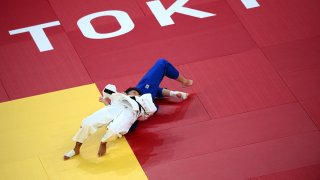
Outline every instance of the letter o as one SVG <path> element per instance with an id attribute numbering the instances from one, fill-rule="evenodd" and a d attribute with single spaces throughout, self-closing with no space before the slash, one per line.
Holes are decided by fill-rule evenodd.
<path id="1" fill-rule="evenodd" d="M 83 17 L 78 20 L 77 24 L 80 30 L 84 36 L 90 39 L 103 39 L 116 37 L 127 33 L 131 31 L 134 27 L 134 23 L 126 12 L 115 10 L 107 10 L 109 11 L 104 11 L 91 14 L 88 15 Z M 121 27 L 120 29 L 114 32 L 104 33 L 97 33 L 91 23 L 92 20 L 99 17 L 103 17 L 104 16 L 114 16 L 117 20 L 119 23 Z"/>

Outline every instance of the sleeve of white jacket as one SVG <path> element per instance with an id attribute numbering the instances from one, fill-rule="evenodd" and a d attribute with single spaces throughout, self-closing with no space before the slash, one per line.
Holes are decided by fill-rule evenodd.
<path id="1" fill-rule="evenodd" d="M 102 93 L 103 100 L 104 99 L 110 98 L 110 97 L 112 94 L 117 92 L 117 89 L 115 85 L 111 84 L 107 84 L 103 90 Z"/>
<path id="2" fill-rule="evenodd" d="M 142 105 L 145 110 L 146 114 L 142 112 L 141 115 L 138 120 L 145 120 L 147 119 L 154 114 L 157 110 L 157 108 L 154 103 L 152 99 L 152 98 L 151 94 L 147 93 L 149 94 L 145 94 L 138 98 L 137 99 L 141 105 Z"/>

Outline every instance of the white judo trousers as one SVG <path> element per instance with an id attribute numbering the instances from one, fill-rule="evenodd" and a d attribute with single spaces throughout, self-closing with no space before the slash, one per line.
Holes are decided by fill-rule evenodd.
<path id="1" fill-rule="evenodd" d="M 97 111 L 91 115 L 83 119 L 81 127 L 74 137 L 72 139 L 77 142 L 83 143 L 88 137 L 96 132 L 100 127 L 105 126 L 107 127 L 107 133 L 102 137 L 101 142 L 109 142 L 121 137 L 128 132 L 133 123 L 136 121 L 137 117 L 136 111 L 132 110 L 130 107 L 120 103 L 112 103 L 112 105 L 108 105 Z"/>

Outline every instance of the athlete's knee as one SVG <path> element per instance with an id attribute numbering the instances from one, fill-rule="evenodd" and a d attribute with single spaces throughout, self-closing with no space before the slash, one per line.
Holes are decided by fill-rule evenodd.
<path id="1" fill-rule="evenodd" d="M 156 63 L 156 64 L 161 65 L 165 65 L 169 63 L 166 59 L 158 59 Z"/>
<path id="2" fill-rule="evenodd" d="M 87 126 L 89 126 L 87 127 L 93 126 L 94 123 L 92 119 L 90 118 L 87 118 L 83 119 L 81 126 L 84 126 L 82 127 Z"/>

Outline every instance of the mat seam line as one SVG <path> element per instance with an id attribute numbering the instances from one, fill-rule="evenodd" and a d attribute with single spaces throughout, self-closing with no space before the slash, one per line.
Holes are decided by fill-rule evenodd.
<path id="1" fill-rule="evenodd" d="M 217 118 L 213 117 L 212 117 L 207 109 L 204 104 L 201 100 L 197 94 L 196 96 L 203 108 L 206 112 L 210 119 L 214 120 L 215 119 Z"/>
<path id="2" fill-rule="evenodd" d="M 147 16 L 140 5 L 137 0 L 135 0 L 135 2 L 145 17 Z"/>
<path id="3" fill-rule="evenodd" d="M 49 180 L 51 179 L 49 176 L 49 175 L 44 166 L 42 160 L 41 162 L 41 158 L 38 156 L 37 157 L 39 161 L 40 161 L 41 165 L 47 176 Z"/>
<path id="4" fill-rule="evenodd" d="M 70 44 L 78 57 L 84 69 L 87 73 L 87 74 L 89 77 L 91 81 L 91 83 L 96 83 L 93 80 L 93 79 L 87 68 L 82 60 L 82 58 L 80 57 L 78 52 L 71 40 L 66 30 L 62 24 L 61 23 L 61 27 L 67 38 L 70 43 Z M 48 3 L 53 11 L 55 15 L 59 21 L 60 23 L 61 21 L 61 20 L 57 14 L 55 10 L 49 0 L 47 0 Z M 87 83 L 85 84 L 81 84 L 83 85 L 87 85 Z"/>
<path id="5" fill-rule="evenodd" d="M 271 106 L 265 107 L 250 111 L 243 112 L 235 114 L 228 115 L 220 117 L 212 118 L 211 117 L 208 113 L 208 115 L 210 119 L 206 120 L 203 120 L 186 124 L 180 125 L 181 126 L 170 127 L 162 129 L 151 131 L 153 132 L 157 132 L 164 131 L 176 128 L 192 126 L 201 123 L 203 123 L 211 121 L 221 121 L 221 119 L 230 118 L 236 116 L 241 115 L 258 111 L 263 111 L 261 110 L 275 108 L 281 106 L 283 106 L 291 104 L 297 104 L 300 108 L 300 104 L 299 103 L 295 101 L 296 102 L 290 102 L 282 104 Z"/>
<path id="6" fill-rule="evenodd" d="M 320 37 L 320 35 L 319 34 L 313 35 L 309 37 L 299 38 L 291 40 L 287 40 L 279 43 L 267 45 L 263 46 L 264 45 L 260 46 L 258 45 L 257 41 L 255 41 L 248 29 L 247 29 L 240 18 L 230 4 L 228 0 L 226 1 L 228 5 L 232 11 L 233 13 L 239 21 L 240 23 L 247 32 L 250 37 L 255 43 L 259 49 L 264 48 L 271 47 L 284 44 L 292 42 L 299 41 L 307 39 L 311 39 L 316 37 Z"/>
<path id="7" fill-rule="evenodd" d="M 270 61 L 270 60 L 262 49 L 262 48 L 259 47 L 260 50 L 267 60 L 268 62 L 272 67 L 277 74 L 280 78 L 281 80 L 287 88 L 290 93 L 296 100 L 299 104 L 300 106 L 306 114 L 308 116 L 309 120 L 313 122 L 314 126 L 319 130 L 320 130 L 316 123 L 310 115 L 306 109 L 302 104 L 299 98 L 294 94 L 293 90 L 292 90 L 284 79 L 284 78 L 280 73 L 274 66 Z"/>
<path id="8" fill-rule="evenodd" d="M 240 148 L 242 148 L 250 146 L 257 144 L 269 142 L 275 141 L 291 137 L 302 135 L 309 134 L 317 132 L 319 133 L 320 132 L 316 129 L 314 130 L 308 131 L 300 133 L 295 133 L 291 135 L 283 136 L 280 137 L 275 139 L 268 139 L 263 141 L 251 143 L 248 143 L 246 144 L 223 149 L 223 148 L 220 150 L 209 152 L 197 155 L 185 157 L 180 159 L 177 159 L 163 163 L 163 165 L 168 164 L 170 163 L 179 161 L 188 159 L 195 158 L 208 155 L 210 154 L 217 153 L 225 151 L 228 151 Z"/>
<path id="9" fill-rule="evenodd" d="M 254 180 L 259 178 L 259 179 L 264 177 L 266 176 L 273 175 L 284 172 L 293 171 L 308 167 L 313 166 L 315 166 L 320 165 L 320 163 L 316 162 L 315 164 L 311 164 L 309 165 L 296 168 L 286 170 L 282 171 L 278 171 L 270 174 L 265 174 L 260 176 L 260 175 L 255 177 L 251 177 L 251 179 L 249 180 Z M 252 179 L 253 178 L 255 179 Z"/>
<path id="10" fill-rule="evenodd" d="M 9 96 L 8 92 L 5 87 L 2 79 L 0 79 L 1 86 L 3 87 L 4 91 L 7 96 L 10 102 L 11 99 L 12 101 L 13 99 Z M 5 100 L 4 102 L 6 102 Z M 1 103 L 1 102 L 0 101 L 0 103 Z"/>
<path id="11" fill-rule="evenodd" d="M 274 108 L 280 106 L 282 106 L 290 104 L 298 103 L 298 101 L 294 100 L 296 101 L 290 101 L 276 104 L 262 107 L 250 110 L 248 110 L 243 112 L 227 115 L 222 116 L 215 118 L 218 119 L 229 117 L 231 116 L 244 114 L 257 111 L 260 111 L 264 109 Z"/>
<path id="12" fill-rule="evenodd" d="M 314 121 L 304 107 L 301 103 L 300 101 L 286 82 L 279 72 L 275 67 L 270 61 L 270 60 L 266 54 L 263 50 L 262 48 L 271 47 L 273 47 L 271 46 L 261 47 L 259 45 L 253 38 L 249 31 L 245 26 L 238 15 L 237 15 L 235 11 L 232 7 L 228 1 L 227 2 L 228 6 L 232 9 L 233 14 L 236 16 L 239 21 L 241 25 L 245 30 L 256 45 L 259 50 L 261 51 L 262 55 L 266 58 L 267 62 L 271 65 L 272 69 L 275 71 L 290 93 L 295 99 L 299 104 L 300 106 L 307 115 L 309 119 L 313 122 L 314 126 L 319 130 L 320 130 L 316 123 Z M 282 43 L 283 44 L 291 42 L 299 41 L 297 40 L 293 40 L 291 41 L 282 42 Z M 276 45 L 282 44 L 280 43 L 279 44 L 275 44 L 272 46 L 278 46 Z M 305 38 L 298 39 L 301 40 L 307 39 Z"/>
<path id="13" fill-rule="evenodd" d="M 320 36 L 320 35 L 313 35 L 313 36 L 302 38 L 300 38 L 292 40 L 285 41 L 275 44 L 274 44 L 263 46 L 260 47 L 263 48 L 275 47 L 279 45 L 282 45 L 298 41 L 309 40 L 313 39 L 314 38 L 319 38 Z"/>
<path id="14" fill-rule="evenodd" d="M 200 103 L 203 108 L 208 116 L 209 116 L 210 119 L 214 119 L 214 117 L 212 117 L 207 109 L 203 103 L 198 95 L 199 94 L 194 93 L 197 99 Z M 182 72 L 181 67 L 181 65 L 178 65 L 179 72 Z M 195 92 L 195 88 L 194 90 L 193 86 L 189 87 L 191 88 L 193 92 Z"/>

